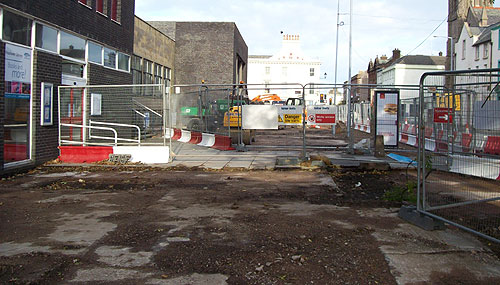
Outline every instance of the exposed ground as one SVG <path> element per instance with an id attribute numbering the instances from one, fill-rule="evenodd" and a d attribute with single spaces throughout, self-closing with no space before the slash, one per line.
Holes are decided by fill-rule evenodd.
<path id="1" fill-rule="evenodd" d="M 492 284 L 500 282 L 500 263 L 488 247 L 469 235 L 453 229 L 442 232 L 425 232 L 402 221 L 395 215 L 401 203 L 382 200 L 385 191 L 407 184 L 406 172 L 345 169 L 333 169 L 329 171 L 254 171 L 238 170 L 208 171 L 188 169 L 159 169 L 143 167 L 64 168 L 46 167 L 0 181 L 0 283 L 25 284 L 328 284 L 393 284 L 397 283 L 474 284 Z"/>

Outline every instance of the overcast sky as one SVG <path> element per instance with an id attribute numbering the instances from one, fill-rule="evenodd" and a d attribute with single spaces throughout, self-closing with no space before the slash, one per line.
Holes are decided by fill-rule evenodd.
<path id="1" fill-rule="evenodd" d="M 250 55 L 273 55 L 279 51 L 282 39 L 281 30 L 285 34 L 300 35 L 302 49 L 307 56 L 321 60 L 323 64 L 321 73 L 327 73 L 327 82 L 334 82 L 335 51 L 337 0 L 326 1 L 314 0 L 307 1 L 299 0 L 219 0 L 209 1 L 193 0 L 175 1 L 153 0 L 136 0 L 136 15 L 145 20 L 186 21 L 224 21 L 235 22 L 248 47 Z M 437 55 L 441 51 L 446 54 L 446 39 L 433 36 L 447 36 L 447 0 L 353 0 L 353 29 L 352 75 L 356 74 L 359 70 L 366 70 L 370 60 L 377 56 L 386 55 L 390 57 L 394 48 L 399 48 L 402 55 L 411 54 Z M 340 20 L 345 23 L 339 30 L 338 65 L 337 83 L 343 82 L 348 79 L 349 0 L 340 0 Z"/>

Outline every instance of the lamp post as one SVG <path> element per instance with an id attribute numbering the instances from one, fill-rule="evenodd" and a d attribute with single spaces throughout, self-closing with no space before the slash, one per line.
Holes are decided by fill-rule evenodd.
<path id="1" fill-rule="evenodd" d="M 337 69 L 338 51 L 338 42 L 339 34 L 338 36 L 339 31 L 339 27 L 344 25 L 344 23 L 343 21 L 339 22 L 339 15 L 340 15 L 339 11 L 340 5 L 339 7 L 340 0 L 338 0 L 337 18 L 336 40 L 336 46 L 335 65 L 335 72 L 334 85 L 335 83 L 336 85 L 337 77 Z M 336 105 L 337 90 L 337 86 L 335 85 L 334 90 L 334 105 Z"/>
<path id="2" fill-rule="evenodd" d="M 447 38 L 450 42 L 451 57 L 450 58 L 450 69 L 451 71 L 455 70 L 455 62 L 454 58 L 455 48 L 454 44 L 455 45 L 453 37 L 449 36 L 434 36 L 434 38 Z"/>
<path id="3" fill-rule="evenodd" d="M 352 154 L 353 152 L 353 141 L 351 129 L 351 121 L 352 113 L 351 115 L 352 108 L 351 104 L 352 88 L 351 76 L 352 62 L 352 30 L 353 8 L 353 0 L 350 0 L 350 5 L 349 32 L 349 68 L 348 77 L 349 85 L 348 83 L 349 91 L 348 89 L 347 108 L 347 132 L 349 143 L 348 149 L 348 153 Z"/>

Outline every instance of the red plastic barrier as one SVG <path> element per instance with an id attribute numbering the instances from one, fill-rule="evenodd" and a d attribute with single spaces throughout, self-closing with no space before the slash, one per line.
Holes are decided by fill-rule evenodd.
<path id="1" fill-rule="evenodd" d="M 431 138 L 433 133 L 433 128 L 425 128 L 425 138 Z"/>
<path id="2" fill-rule="evenodd" d="M 400 142 L 403 143 L 407 143 L 408 141 L 408 134 L 404 133 L 401 134 L 401 138 Z"/>
<path id="3" fill-rule="evenodd" d="M 411 129 L 410 134 L 415 135 L 416 135 L 416 126 L 413 125 Z"/>
<path id="4" fill-rule="evenodd" d="M 500 136 L 488 136 L 485 147 L 484 148 L 484 153 L 494 155 L 500 155 Z"/>
<path id="5" fill-rule="evenodd" d="M 95 146 L 59 146 L 60 154 L 59 158 L 62 162 L 77 163 L 89 163 L 96 162 L 109 159 L 109 154 L 113 154 L 113 147 Z"/>
<path id="6" fill-rule="evenodd" d="M 443 140 L 444 131 L 443 130 L 439 130 L 437 134 L 436 141 L 436 147 L 438 151 L 447 151 L 448 149 L 448 144 L 446 140 Z"/>
<path id="7" fill-rule="evenodd" d="M 462 147 L 462 151 L 465 152 L 469 152 L 471 148 L 470 147 L 472 140 L 472 134 L 462 133 L 461 143 Z"/>
<path id="8" fill-rule="evenodd" d="M 174 129 L 174 134 L 171 139 L 176 140 L 180 139 L 182 135 L 182 131 L 179 129 Z"/>
<path id="9" fill-rule="evenodd" d="M 231 138 L 227 136 L 223 136 L 215 135 L 215 144 L 211 147 L 213 148 L 221 150 L 233 150 L 236 149 L 231 146 Z"/>
<path id="10" fill-rule="evenodd" d="M 404 126 L 402 132 L 403 133 L 407 133 L 410 125 L 408 124 L 404 124 Z"/>
<path id="11" fill-rule="evenodd" d="M 202 133 L 196 132 L 191 132 L 191 138 L 189 142 L 191 144 L 197 144 L 201 142 L 202 140 Z"/>

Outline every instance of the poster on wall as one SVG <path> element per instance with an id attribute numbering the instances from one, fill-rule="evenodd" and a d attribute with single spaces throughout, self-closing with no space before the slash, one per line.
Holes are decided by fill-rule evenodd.
<path id="1" fill-rule="evenodd" d="M 5 96 L 6 98 L 25 99 L 30 99 L 31 89 L 31 49 L 8 44 L 5 44 L 5 79 L 6 89 Z"/>
<path id="2" fill-rule="evenodd" d="M 302 125 L 303 107 L 301 106 L 278 106 L 278 126 L 295 125 Z"/>
<path id="3" fill-rule="evenodd" d="M 375 107 L 376 113 L 375 120 L 376 118 L 375 124 L 376 130 L 374 135 L 383 135 L 384 139 L 384 145 L 388 147 L 398 147 L 398 133 L 399 103 L 399 91 L 390 90 L 392 91 L 375 91 Z"/>
<path id="4" fill-rule="evenodd" d="M 41 126 L 49 126 L 53 124 L 53 115 L 52 117 L 53 111 L 53 84 L 49 83 L 42 82 L 41 85 Z"/>

